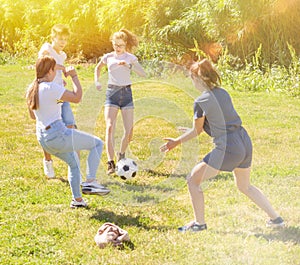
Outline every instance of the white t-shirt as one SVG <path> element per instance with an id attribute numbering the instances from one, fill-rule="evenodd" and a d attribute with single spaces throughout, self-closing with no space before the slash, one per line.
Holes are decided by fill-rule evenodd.
<path id="1" fill-rule="evenodd" d="M 64 93 L 66 89 L 61 85 L 56 84 L 58 83 L 52 82 L 43 82 L 39 84 L 39 107 L 37 110 L 33 110 L 34 114 L 35 114 L 36 118 L 37 127 L 41 128 L 45 128 L 46 127 L 55 121 L 61 119 L 61 106 L 58 102 Z"/>
<path id="2" fill-rule="evenodd" d="M 44 43 L 41 48 L 38 54 L 39 59 L 41 57 L 42 57 L 44 52 L 47 51 L 49 55 L 53 57 L 55 60 L 57 64 L 63 65 L 67 57 L 66 53 L 62 51 L 59 53 L 57 53 L 51 45 L 50 43 Z M 58 70 L 57 69 L 55 78 L 53 81 L 61 85 L 63 85 L 62 72 L 62 70 Z"/>
<path id="3" fill-rule="evenodd" d="M 131 70 L 127 66 L 117 64 L 121 61 L 125 61 L 128 64 L 130 64 L 136 61 L 137 61 L 137 57 L 134 55 L 126 52 L 118 56 L 115 52 L 111 52 L 104 55 L 101 60 L 105 64 L 107 64 L 108 70 L 108 84 L 110 84 L 118 86 L 124 86 L 131 85 L 132 83 L 130 78 L 130 74 Z"/>

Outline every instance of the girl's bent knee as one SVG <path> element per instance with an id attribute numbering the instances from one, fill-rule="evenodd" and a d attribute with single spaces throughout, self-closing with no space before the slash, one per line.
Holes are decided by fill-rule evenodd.
<path id="1" fill-rule="evenodd" d="M 187 178 L 187 184 L 189 188 L 195 187 L 199 187 L 201 183 L 200 181 L 196 181 L 195 178 L 194 179 L 192 175 L 191 177 Z"/>

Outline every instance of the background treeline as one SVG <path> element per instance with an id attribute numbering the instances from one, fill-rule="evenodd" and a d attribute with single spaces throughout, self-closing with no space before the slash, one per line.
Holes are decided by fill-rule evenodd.
<path id="1" fill-rule="evenodd" d="M 0 64 L 12 63 L 16 61 L 34 62 L 38 51 L 43 42 L 50 41 L 49 35 L 51 27 L 58 23 L 68 24 L 72 33 L 66 49 L 70 63 L 96 62 L 103 54 L 112 50 L 111 44 L 109 39 L 112 33 L 122 28 L 127 28 L 139 36 L 140 44 L 135 53 L 144 64 L 149 75 L 160 75 L 173 64 L 186 66 L 193 60 L 203 57 L 208 57 L 218 63 L 225 85 L 237 90 L 254 91 L 276 91 L 285 92 L 293 96 L 300 96 L 300 40 L 299 36 L 300 14 L 300 0 L 141 0 L 74 0 L 70 1 L 52 0 L 0 0 Z"/>
<path id="2" fill-rule="evenodd" d="M 74 0 L 70 1 L 50 0 L 0 0 L 0 52 L 16 56 L 35 56 L 42 43 L 49 40 L 50 28 L 57 23 L 68 24 L 72 32 L 68 47 L 66 51 L 70 57 L 79 62 L 95 60 L 104 53 L 111 50 L 109 39 L 111 33 L 124 27 L 136 33 L 140 38 L 141 43 L 137 53 L 141 60 L 155 59 L 181 63 L 205 54 L 216 60 L 224 50 L 232 57 L 231 63 L 237 67 L 245 65 L 245 60 L 250 61 L 259 49 L 261 64 L 289 66 L 295 54 L 298 58 L 300 51 L 299 27 L 300 23 L 300 0 L 151 0 Z"/>

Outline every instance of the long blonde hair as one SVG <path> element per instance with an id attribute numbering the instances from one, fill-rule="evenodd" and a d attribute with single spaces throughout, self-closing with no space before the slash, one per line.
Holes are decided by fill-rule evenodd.
<path id="1" fill-rule="evenodd" d="M 43 56 L 36 61 L 36 67 L 35 65 L 36 71 L 36 77 L 30 86 L 26 94 L 27 104 L 28 106 L 31 110 L 35 110 L 39 108 L 39 87 L 40 79 L 46 76 L 50 70 L 51 69 L 55 69 L 56 62 L 54 58 L 50 56 Z"/>
<path id="2" fill-rule="evenodd" d="M 221 79 L 218 73 L 211 63 L 208 59 L 204 59 L 199 62 L 196 62 L 191 65 L 190 70 L 191 74 L 202 79 L 210 89 L 212 89 L 216 86 L 222 85 L 221 84 Z"/>
<path id="3" fill-rule="evenodd" d="M 120 39 L 124 41 L 126 45 L 126 51 L 131 52 L 136 47 L 137 47 L 139 42 L 138 41 L 137 36 L 128 30 L 126 29 L 121 29 L 120 31 L 116 32 L 112 35 L 110 39 L 112 41 L 116 41 L 114 40 Z"/>

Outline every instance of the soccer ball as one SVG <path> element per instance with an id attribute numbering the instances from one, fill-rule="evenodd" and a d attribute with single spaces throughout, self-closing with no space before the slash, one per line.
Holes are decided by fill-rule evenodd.
<path id="1" fill-rule="evenodd" d="M 124 158 L 120 160 L 119 160 L 116 165 L 116 171 L 117 175 L 121 177 L 121 179 L 126 180 L 130 179 L 136 176 L 137 170 L 138 172 L 138 167 L 136 163 L 132 159 L 128 158 Z"/>

